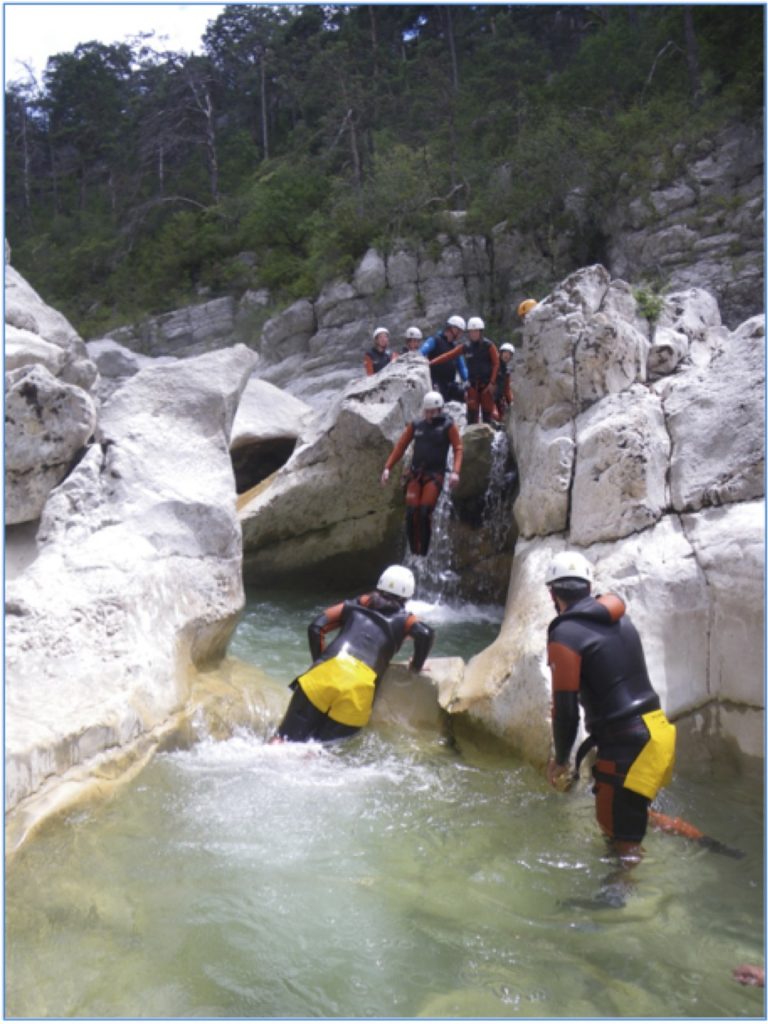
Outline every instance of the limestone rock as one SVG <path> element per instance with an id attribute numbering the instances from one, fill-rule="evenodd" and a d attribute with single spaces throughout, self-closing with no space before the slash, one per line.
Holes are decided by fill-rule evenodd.
<path id="1" fill-rule="evenodd" d="M 231 344 L 234 336 L 237 308 L 233 297 L 223 297 L 168 312 L 156 317 L 149 318 L 138 326 L 118 328 L 107 335 L 119 343 L 147 355 L 158 356 L 191 356 L 214 350 Z"/>
<path id="2" fill-rule="evenodd" d="M 586 268 L 570 277 L 527 316 L 515 374 L 516 399 L 509 430 L 520 474 L 520 491 L 513 510 L 519 529 L 504 623 L 497 641 L 471 661 L 446 707 L 543 763 L 550 743 L 546 712 L 549 678 L 542 660 L 550 609 L 542 595 L 544 567 L 554 552 L 576 545 L 597 565 L 600 588 L 620 591 L 644 640 L 651 677 L 669 714 L 692 730 L 758 755 L 756 720 L 763 716 L 760 566 L 764 501 L 764 321 L 755 316 L 732 333 L 723 327 L 712 295 L 698 287 L 666 295 L 655 337 L 671 349 L 664 376 L 649 385 L 644 374 L 645 339 L 636 301 L 620 283 L 607 284 L 600 269 Z M 738 649 L 750 651 L 741 673 Z M 743 562 L 744 586 L 739 594 Z"/>
<path id="3" fill-rule="evenodd" d="M 247 384 L 236 413 L 230 441 L 230 448 L 236 479 L 238 493 L 242 493 L 259 483 L 282 466 L 292 454 L 297 440 L 315 413 L 310 407 L 293 396 L 260 379 L 252 377 Z"/>
<path id="4" fill-rule="evenodd" d="M 520 476 L 520 489 L 514 508 L 514 515 L 522 536 L 542 536 L 563 531 L 567 526 L 570 509 L 570 499 L 576 450 L 574 424 L 568 423 L 563 427 L 546 430 L 534 422 L 515 419 L 511 426 L 512 440 Z"/>
<path id="5" fill-rule="evenodd" d="M 732 501 L 748 501 L 764 494 L 765 382 L 765 331 L 763 317 L 753 317 L 733 333 L 712 358 L 710 367 L 672 378 L 657 387 L 662 396 L 672 447 L 670 466 L 670 484 L 672 503 L 677 511 L 688 511 Z"/>
<path id="6" fill-rule="evenodd" d="M 239 506 L 243 530 L 244 570 L 248 579 L 270 579 L 341 561 L 352 567 L 362 559 L 374 566 L 384 558 L 402 529 L 402 495 L 393 478 L 385 489 L 378 482 L 387 454 L 409 420 L 416 417 L 430 380 L 424 359 L 401 359 L 371 377 L 361 377 L 349 384 L 322 420 L 312 421 L 312 434 L 301 439 L 290 459 L 276 474 L 242 497 Z"/>
<path id="7" fill-rule="evenodd" d="M 263 327 L 260 349 L 262 356 L 270 363 L 279 362 L 288 356 L 308 351 L 309 341 L 316 329 L 315 312 L 312 303 L 303 299 L 292 304 L 278 316 L 270 318 Z"/>
<path id="8" fill-rule="evenodd" d="M 5 471 L 6 523 L 14 524 L 32 521 L 40 516 L 49 494 L 66 476 L 74 458 L 93 434 L 97 417 L 95 405 L 89 394 L 80 388 L 57 379 L 42 364 L 34 364 L 6 373 L 5 418 L 6 461 Z"/>
<path id="9" fill-rule="evenodd" d="M 670 446 L 660 401 L 640 385 L 634 385 L 621 395 L 610 395 L 576 419 L 576 462 L 571 495 L 571 538 L 576 545 L 587 546 L 600 540 L 618 538 L 646 528 L 657 522 L 669 506 L 666 484 Z"/>
<path id="10" fill-rule="evenodd" d="M 253 368 L 254 354 L 242 346 L 174 364 L 142 370 L 117 391 L 102 410 L 96 443 L 64 482 L 50 495 L 40 522 L 36 558 L 7 585 L 6 686 L 6 808 L 11 811 L 23 801 L 33 821 L 55 788 L 60 793 L 85 770 L 98 773 L 110 759 L 123 758 L 126 765 L 156 744 L 170 718 L 186 705 L 192 666 L 202 667 L 222 656 L 243 601 L 240 535 L 228 443 L 238 399 Z"/>
<path id="11" fill-rule="evenodd" d="M 39 362 L 65 382 L 87 390 L 91 389 L 97 378 L 97 368 L 88 358 L 84 342 L 63 315 L 46 304 L 28 282 L 11 265 L 5 264 L 5 322 L 11 329 L 6 335 L 7 368 L 10 369 Z M 50 347 L 59 350 L 60 355 L 57 359 Z"/>

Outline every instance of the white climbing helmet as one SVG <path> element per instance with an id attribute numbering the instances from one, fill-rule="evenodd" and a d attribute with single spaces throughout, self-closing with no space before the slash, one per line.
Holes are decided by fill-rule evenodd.
<path id="1" fill-rule="evenodd" d="M 443 408 L 444 404 L 444 399 L 440 392 L 432 390 L 427 392 L 423 398 L 422 407 L 423 411 L 439 410 Z"/>
<path id="2" fill-rule="evenodd" d="M 407 328 L 405 335 L 405 339 L 413 339 L 422 340 L 423 336 L 421 331 L 418 327 L 412 326 Z"/>
<path id="3" fill-rule="evenodd" d="M 373 341 L 375 341 L 379 334 L 386 334 L 388 338 L 390 333 L 388 329 L 382 326 L 378 326 L 373 333 Z"/>
<path id="4" fill-rule="evenodd" d="M 447 321 L 447 325 L 457 328 L 462 331 L 466 331 L 466 324 L 464 319 L 460 316 L 456 315 L 451 315 Z"/>
<path id="5" fill-rule="evenodd" d="M 545 578 L 545 583 L 549 586 L 564 580 L 575 580 L 592 585 L 594 578 L 593 566 L 581 553 L 573 551 L 566 551 L 555 555 L 549 565 Z"/>
<path id="6" fill-rule="evenodd" d="M 413 574 L 410 570 L 400 565 L 393 565 L 385 569 L 378 581 L 376 589 L 402 599 L 407 600 L 412 597 L 415 589 L 415 582 Z"/>
<path id="7" fill-rule="evenodd" d="M 467 323 L 467 330 L 484 330 L 485 326 L 484 321 L 479 317 L 471 317 Z"/>
<path id="8" fill-rule="evenodd" d="M 514 356 L 515 350 L 514 346 L 510 343 L 503 343 L 500 347 L 500 352 L 509 352 Z"/>

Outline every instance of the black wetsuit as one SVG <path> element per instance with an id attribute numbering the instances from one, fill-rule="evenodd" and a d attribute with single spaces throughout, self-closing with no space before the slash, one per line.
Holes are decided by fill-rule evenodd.
<path id="1" fill-rule="evenodd" d="M 435 638 L 433 630 L 406 610 L 401 600 L 378 590 L 326 609 L 308 627 L 308 637 L 313 666 L 290 684 L 295 693 L 277 733 L 284 739 L 299 741 L 311 739 L 326 741 L 344 738 L 355 733 L 367 722 L 379 680 L 408 635 L 414 640 L 414 653 L 409 667 L 415 671 L 421 671 Z M 338 634 L 325 648 L 326 633 L 338 629 Z"/>
<path id="2" fill-rule="evenodd" d="M 631 769 L 652 739 L 655 744 L 657 725 L 661 744 L 657 761 L 650 766 L 654 781 L 646 793 L 651 794 L 656 780 L 663 785 L 671 768 L 669 747 L 671 730 L 671 756 L 674 761 L 674 732 L 661 711 L 659 698 L 650 681 L 640 636 L 625 611 L 624 601 L 609 593 L 599 598 L 589 595 L 574 603 L 550 623 L 548 634 L 548 659 L 552 672 L 553 695 L 552 728 L 556 763 L 567 764 L 579 725 L 579 702 L 583 707 L 589 739 L 580 754 L 596 744 L 598 758 L 593 773 L 596 781 L 597 815 L 601 827 L 613 838 L 639 842 L 647 826 L 647 807 L 652 797 L 633 790 L 634 776 Z"/>

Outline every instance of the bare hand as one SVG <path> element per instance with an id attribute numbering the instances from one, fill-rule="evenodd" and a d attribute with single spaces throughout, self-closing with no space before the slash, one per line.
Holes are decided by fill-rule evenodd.
<path id="1" fill-rule="evenodd" d="M 741 965 L 733 970 L 733 975 L 734 979 L 745 985 L 764 987 L 765 983 L 765 974 L 764 969 L 757 966 L 748 965 Z"/>
<path id="2" fill-rule="evenodd" d="M 390 470 L 385 468 L 382 473 L 380 478 L 380 482 L 382 486 L 386 485 L 390 476 Z"/>
<path id="3" fill-rule="evenodd" d="M 546 768 L 547 780 L 552 787 L 559 790 L 563 789 L 569 777 L 569 766 L 559 764 L 551 757 Z"/>
<path id="4" fill-rule="evenodd" d="M 458 485 L 459 481 L 459 475 L 452 471 L 449 475 L 448 481 L 449 489 L 454 489 Z"/>

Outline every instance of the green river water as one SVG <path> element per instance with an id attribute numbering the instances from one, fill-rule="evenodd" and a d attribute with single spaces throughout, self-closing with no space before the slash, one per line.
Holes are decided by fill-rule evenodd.
<path id="1" fill-rule="evenodd" d="M 765 1017 L 764 990 L 742 987 L 730 978 L 737 963 L 764 963 L 763 778 L 731 767 L 681 765 L 658 806 L 745 852 L 738 861 L 681 838 L 651 831 L 622 907 L 596 901 L 613 869 L 595 822 L 587 781 L 568 795 L 555 794 L 537 771 L 507 756 L 465 751 L 438 737 L 379 727 L 332 748 L 265 745 L 263 736 L 245 731 L 229 739 L 158 756 L 142 774 L 109 801 L 51 823 L 13 860 L 6 874 L 5 1014 L 9 1017 L 69 1018 L 568 1017 Z M 286 684 L 307 662 L 306 623 L 339 595 L 309 593 L 252 597 L 231 649 Z M 501 609 L 423 605 L 418 611 L 438 629 L 437 655 L 475 653 L 494 637 Z"/>

